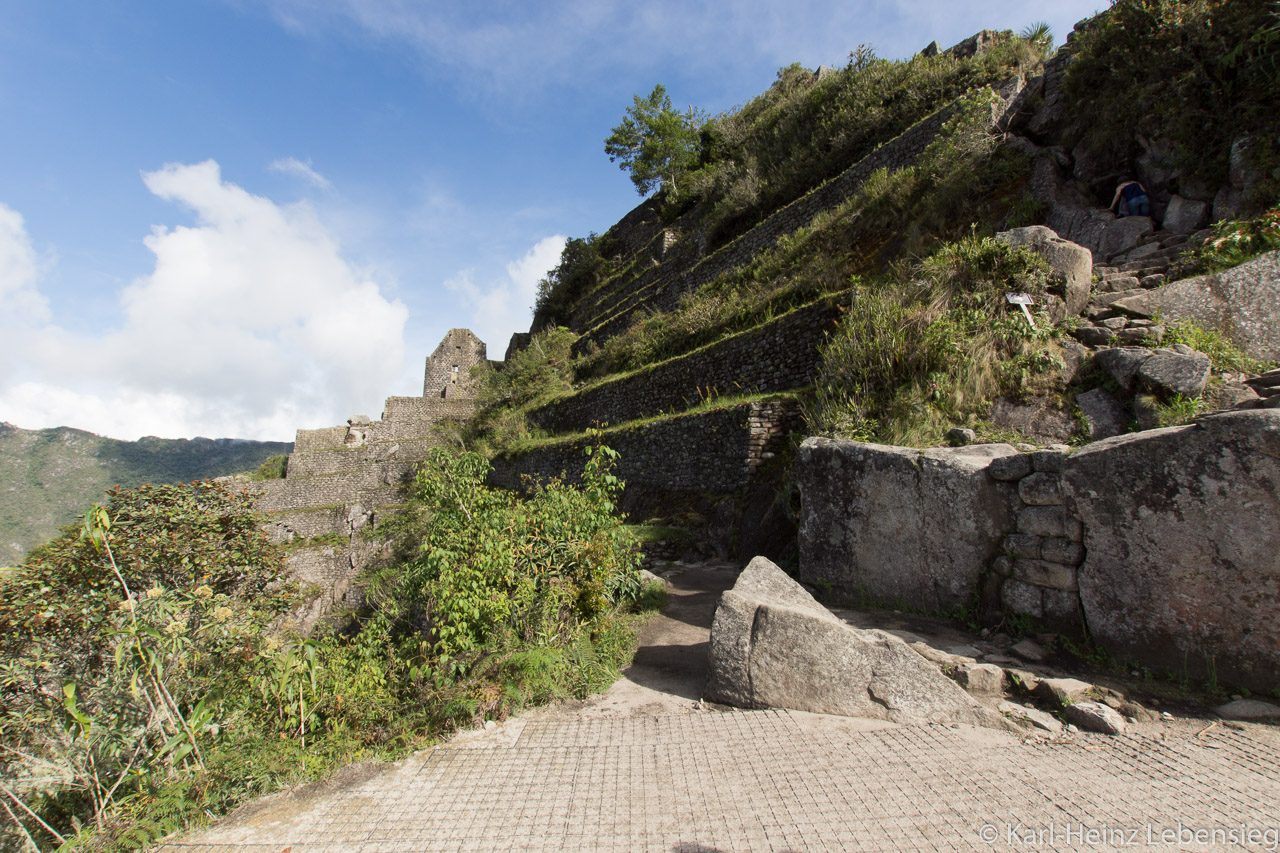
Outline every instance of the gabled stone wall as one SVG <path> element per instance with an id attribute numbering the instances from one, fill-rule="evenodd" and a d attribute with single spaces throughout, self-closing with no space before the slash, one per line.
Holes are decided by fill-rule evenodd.
<path id="1" fill-rule="evenodd" d="M 487 363 L 486 344 L 467 329 L 455 329 L 450 330 L 427 360 L 424 375 L 423 398 L 431 399 L 474 398 L 476 391 L 476 378 L 472 376 L 472 368 Z"/>
<path id="2" fill-rule="evenodd" d="M 295 547 L 287 554 L 287 564 L 295 577 L 324 587 L 328 598 L 313 616 L 338 603 L 359 604 L 360 591 L 353 586 L 356 576 L 381 551 L 380 543 L 362 538 L 361 530 L 376 522 L 378 513 L 403 502 L 419 460 L 440 440 L 434 428 L 445 419 L 464 421 L 472 416 L 477 382 L 471 368 L 486 363 L 486 345 L 467 329 L 452 329 L 425 363 L 423 397 L 388 397 L 380 421 L 356 414 L 343 426 L 298 431 L 294 453 L 289 457 L 285 479 L 248 484 L 257 493 L 256 508 L 267 515 L 265 528 L 274 541 L 286 544 L 325 536 L 323 544 Z"/>

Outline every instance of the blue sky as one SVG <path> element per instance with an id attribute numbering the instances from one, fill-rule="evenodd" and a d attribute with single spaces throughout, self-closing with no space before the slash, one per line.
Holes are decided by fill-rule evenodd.
<path id="1" fill-rule="evenodd" d="M 767 89 L 781 65 L 840 65 L 861 42 L 887 57 L 906 58 L 935 38 L 945 47 L 984 27 L 1016 29 L 1046 20 L 1059 38 L 1106 1 L 796 0 L 792 3 L 588 0 L 540 2 L 419 2 L 407 0 L 0 0 L 0 342 L 0 420 L 26 428 L 68 425 L 119 438 L 217 436 L 289 440 L 296 428 L 335 425 L 355 413 L 377 416 L 386 395 L 420 393 L 422 361 L 451 326 L 471 327 L 500 359 L 511 333 L 527 329 L 536 281 L 555 263 L 565 238 L 604 230 L 639 201 L 628 179 L 604 154 L 602 141 L 632 99 L 661 81 L 676 101 L 718 113 Z"/>

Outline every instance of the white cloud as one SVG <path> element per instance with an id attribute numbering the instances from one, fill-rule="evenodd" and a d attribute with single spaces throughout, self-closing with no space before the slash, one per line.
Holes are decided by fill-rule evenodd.
<path id="1" fill-rule="evenodd" d="M 328 179 L 313 169 L 309 160 L 305 163 L 293 157 L 288 157 L 275 160 L 268 166 L 269 170 L 295 176 L 316 187 L 325 190 L 332 190 L 332 184 Z"/>
<path id="2" fill-rule="evenodd" d="M 566 236 L 557 234 L 542 239 L 520 258 L 505 264 L 505 275 L 485 285 L 475 283 L 475 269 L 463 270 L 445 282 L 445 287 L 461 294 L 470 309 L 471 318 L 469 327 L 487 344 L 491 358 L 501 357 L 513 332 L 528 330 L 539 281 L 558 263 L 566 241 Z"/>
<path id="3" fill-rule="evenodd" d="M 24 219 L 19 213 L 0 202 L 0 323 L 16 326 L 20 323 L 44 322 L 48 317 L 48 303 L 36 288 L 38 269 L 37 256 L 25 227 Z"/>
<path id="4" fill-rule="evenodd" d="M 280 205 L 222 180 L 216 161 L 191 165 L 173 164 L 142 176 L 154 195 L 188 208 L 195 213 L 195 226 L 155 227 L 143 241 L 155 257 L 154 271 L 135 280 L 120 293 L 123 324 L 95 338 L 78 336 L 52 325 L 26 326 L 28 363 L 0 378 L 0 418 L 27 427 L 70 425 L 127 439 L 142 435 L 288 438 L 295 428 L 334 424 L 357 412 L 377 412 L 403 368 L 405 305 L 385 299 L 377 282 L 342 257 L 340 247 L 306 204 Z"/>

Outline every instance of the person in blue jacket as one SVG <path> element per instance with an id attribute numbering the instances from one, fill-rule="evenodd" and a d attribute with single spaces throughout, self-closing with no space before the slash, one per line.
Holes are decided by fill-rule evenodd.
<path id="1" fill-rule="evenodd" d="M 1110 207 L 1117 212 L 1118 217 L 1135 216 L 1150 216 L 1150 201 L 1145 189 L 1140 183 L 1127 176 L 1122 176 Z"/>

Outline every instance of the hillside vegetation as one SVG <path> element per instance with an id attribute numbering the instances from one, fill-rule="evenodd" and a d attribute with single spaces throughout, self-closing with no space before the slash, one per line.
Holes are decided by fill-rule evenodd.
<path id="1" fill-rule="evenodd" d="M 995 417 L 998 404 L 1045 406 L 1071 420 L 1078 392 L 1110 386 L 1073 334 L 1082 315 L 1066 316 L 1067 282 L 1038 254 L 995 238 L 1001 230 L 1044 222 L 1050 213 L 1035 184 L 1047 164 L 1075 196 L 1103 208 L 1121 170 L 1167 168 L 1167 190 L 1215 182 L 1237 207 L 1230 221 L 1150 251 L 1175 253 L 1170 274 L 1220 269 L 1280 246 L 1276 202 L 1280 97 L 1275 85 L 1280 15 L 1256 0 L 1118 0 L 1053 59 L 1049 32 L 984 32 L 952 49 L 892 62 L 858 46 L 843 69 L 782 68 L 773 87 L 740 108 L 709 119 L 696 110 L 671 115 L 663 88 L 636 102 L 607 144 L 649 198 L 611 229 L 568 241 L 558 265 L 541 284 L 529 340 L 499 369 L 480 367 L 477 417 L 441 431 L 445 441 L 424 459 L 398 513 L 379 506 L 375 536 L 381 556 L 363 578 L 364 606 L 303 631 L 313 593 L 283 575 L 281 552 L 263 537 L 247 497 L 212 483 L 120 489 L 0 580 L 1 774 L 32 812 L 0 814 L 4 843 L 95 850 L 137 849 L 263 792 L 323 775 L 355 759 L 404 755 L 455 727 L 503 718 L 526 704 L 591 693 L 612 681 L 633 652 L 638 621 L 661 595 L 641 586 L 637 537 L 618 511 L 628 499 L 648 523 L 669 522 L 684 547 L 785 557 L 795 538 L 790 454 L 803 434 L 822 434 L 923 446 L 943 443 L 960 426 L 980 440 L 1045 442 Z M 48 482 L 118 460 L 136 481 L 165 479 L 142 467 L 147 456 L 71 430 L 32 434 L 6 429 L 0 441 L 28 443 L 30 464 L 5 482 Z M 662 482 L 623 483 L 621 441 L 648 453 L 629 469 L 691 467 L 690 429 L 713 445 L 745 445 L 733 465 L 737 486 L 665 488 Z M 1254 373 L 1271 366 L 1242 352 L 1223 331 L 1169 321 L 1162 342 L 1187 344 L 1211 357 L 1216 370 Z M 751 363 L 752 379 L 709 382 L 704 375 L 730 349 Z M 518 473 L 522 457 L 546 467 L 518 493 L 492 486 L 501 466 Z M 1160 423 L 1196 416 L 1199 400 L 1162 400 Z M 808 371 L 778 369 L 787 341 L 803 338 Z M 266 447 L 227 468 L 279 475 Z M 1005 301 L 1012 291 L 1034 299 L 1033 325 Z M 1051 102 L 1062 108 L 1034 132 L 1027 117 Z M 1135 346 L 1155 346 L 1151 320 L 1132 328 Z M 670 132 L 678 145 L 644 149 L 644 134 Z M 174 480 L 200 477 L 167 449 Z M 1214 108 L 1237 126 L 1201 132 Z M 606 424 L 593 402 L 606 397 L 621 415 Z M 817 317 L 809 337 L 773 334 Z M 1034 97 L 1004 112 L 1030 80 Z M 1247 169 L 1249 192 L 1225 184 Z M 776 350 L 740 354 L 761 339 Z"/>
<path id="2" fill-rule="evenodd" d="M 478 430 L 476 439 L 497 450 L 555 438 L 519 416 L 767 323 L 823 295 L 848 299 L 848 316 L 824 350 L 821 374 L 812 385 L 794 389 L 805 403 L 809 432 L 924 445 L 943 443 L 950 427 L 969 427 L 987 439 L 1028 439 L 988 419 L 995 400 L 1049 399 L 1065 412 L 1096 377 L 1073 384 L 1062 347 L 1073 327 L 1040 316 L 1034 331 L 1003 304 L 1004 292 L 1025 292 L 1042 301 L 1055 284 L 1033 255 L 991 241 L 996 231 L 1043 222 L 1047 211 L 1031 189 L 1036 144 L 1071 153 L 1078 188 L 1099 207 L 1106 206 L 1118 176 L 1137 167 L 1169 185 L 1161 192 L 1212 193 L 1236 167 L 1258 175 L 1236 209 L 1242 223 L 1221 226 L 1210 247 L 1191 242 L 1175 273 L 1218 268 L 1242 239 L 1264 245 L 1270 219 L 1247 219 L 1280 199 L 1280 154 L 1274 145 L 1280 121 L 1280 13 L 1271 2 L 1121 0 L 1073 34 L 1061 89 L 1062 115 L 1046 130 L 993 128 L 989 116 L 999 88 L 1041 74 L 1054 37 L 1042 26 L 1016 34 L 985 32 L 955 49 L 891 62 L 860 45 L 841 69 L 784 67 L 771 89 L 741 107 L 703 122 L 696 157 L 651 199 L 644 232 L 633 222 L 644 206 L 609 231 L 569 241 L 559 264 L 541 284 L 532 330 L 539 335 L 518 370 L 544 378 L 505 398 L 493 376 L 483 422 L 504 424 L 494 435 Z M 946 120 L 928 146 L 910 161 L 870 172 L 851 195 L 764 248 L 672 300 L 666 294 L 754 237 L 752 231 L 941 109 Z M 1239 352 L 1213 331 L 1180 327 L 1167 342 L 1211 339 L 1228 364 L 1243 364 Z M 637 233 L 656 234 L 644 245 L 634 244 Z M 1250 140 L 1243 152 L 1231 153 L 1240 138 Z M 1248 256 L 1237 250 L 1226 266 Z"/>
<path id="3" fill-rule="evenodd" d="M 53 537 L 59 527 L 73 522 L 89 503 L 101 500 L 111 486 L 135 487 L 144 483 L 171 483 L 197 480 L 254 470 L 270 457 L 290 453 L 293 443 L 222 439 L 162 439 L 149 436 L 134 442 L 111 439 L 68 427 L 27 431 L 8 424 L 0 424 L 0 564 L 16 565 L 31 548 Z"/>

